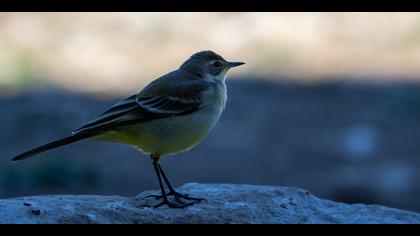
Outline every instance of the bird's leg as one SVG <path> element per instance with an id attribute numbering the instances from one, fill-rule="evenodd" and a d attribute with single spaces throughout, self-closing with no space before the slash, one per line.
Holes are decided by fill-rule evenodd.
<path id="1" fill-rule="evenodd" d="M 179 198 L 184 198 L 182 199 L 190 200 L 198 202 L 200 202 L 204 200 L 203 198 L 199 198 L 189 197 L 188 194 L 183 194 L 176 192 L 172 185 L 171 185 L 162 168 L 160 164 L 158 164 L 158 167 L 161 174 L 169 190 L 169 194 L 167 195 L 173 195 L 177 201 L 180 201 Z"/>
<path id="2" fill-rule="evenodd" d="M 187 203 L 179 202 L 183 204 L 179 205 L 175 204 L 169 201 L 162 182 L 161 175 L 158 164 L 158 158 L 153 158 L 152 156 L 153 160 L 153 165 L 158 178 L 159 183 L 162 195 L 163 201 L 160 203 L 156 205 L 152 206 L 146 205 L 142 205 L 142 206 L 158 208 L 159 207 L 166 204 L 168 207 L 173 208 L 183 208 L 189 205 L 193 205 L 191 203 L 185 204 Z"/>
<path id="3" fill-rule="evenodd" d="M 176 191 L 171 184 L 165 174 L 160 164 L 157 164 L 159 169 L 159 172 L 163 178 L 169 190 L 169 192 L 165 195 L 168 196 L 173 195 L 176 201 L 183 203 L 180 198 L 182 198 L 186 200 L 194 201 L 194 203 L 197 203 L 202 201 L 206 199 L 200 198 L 189 197 L 188 194 L 184 194 L 186 195 L 176 192 Z M 164 198 L 164 197 L 163 193 L 162 195 L 149 195 L 143 198 L 145 198 L 154 197 L 156 200 Z"/>

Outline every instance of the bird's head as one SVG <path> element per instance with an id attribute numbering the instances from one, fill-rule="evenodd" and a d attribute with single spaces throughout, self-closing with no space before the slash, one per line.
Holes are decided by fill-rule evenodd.
<path id="1" fill-rule="evenodd" d="M 227 61 L 221 56 L 212 51 L 201 51 L 194 54 L 187 60 L 182 64 L 180 68 L 198 75 L 205 76 L 209 76 L 215 78 L 224 80 L 229 69 L 238 66 L 245 64 L 244 62 L 231 62 Z"/>

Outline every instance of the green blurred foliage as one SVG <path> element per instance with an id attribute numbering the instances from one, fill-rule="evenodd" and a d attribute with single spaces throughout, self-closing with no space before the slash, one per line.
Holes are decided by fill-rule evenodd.
<path id="1" fill-rule="evenodd" d="M 8 60 L 3 68 L 5 70 L 7 70 L 5 74 L 5 78 L 0 79 L 0 86 L 9 87 L 16 87 L 21 88 L 28 87 L 32 86 L 41 81 L 41 77 L 39 71 L 40 67 L 35 63 L 36 61 L 28 52 L 22 49 L 11 49 L 6 52 Z"/>

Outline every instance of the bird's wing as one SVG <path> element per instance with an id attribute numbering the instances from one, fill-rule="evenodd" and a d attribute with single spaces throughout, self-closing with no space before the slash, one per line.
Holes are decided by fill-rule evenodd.
<path id="1" fill-rule="evenodd" d="M 113 130 L 122 126 L 148 121 L 155 119 L 171 116 L 175 116 L 188 114 L 200 108 L 203 102 L 201 97 L 201 93 L 206 86 L 210 86 L 202 83 L 192 83 L 188 86 L 181 82 L 178 86 L 172 86 L 171 90 L 164 89 L 158 89 L 159 93 L 152 93 L 153 86 L 147 87 L 141 92 L 139 94 L 133 95 L 119 102 L 103 113 L 97 118 L 87 123 L 87 124 L 73 132 L 74 134 L 87 132 L 90 133 L 101 133 L 105 131 Z M 161 92 L 166 90 L 169 92 Z"/>

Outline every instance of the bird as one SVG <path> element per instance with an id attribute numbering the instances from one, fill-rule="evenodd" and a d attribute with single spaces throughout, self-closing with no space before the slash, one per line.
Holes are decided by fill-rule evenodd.
<path id="1" fill-rule="evenodd" d="M 97 117 L 73 132 L 68 136 L 35 148 L 31 149 L 12 158 L 13 162 L 25 159 L 49 150 L 83 140 L 92 140 L 114 142 L 130 145 L 150 158 L 159 183 L 161 195 L 151 195 L 146 197 L 153 197 L 157 200 L 162 199 L 157 205 L 145 205 L 156 208 L 165 205 L 171 208 L 183 208 L 205 200 L 201 198 L 196 198 L 177 192 L 168 179 L 159 161 L 164 157 L 187 151 L 201 143 L 214 127 L 225 108 L 227 99 L 226 79 L 228 71 L 232 68 L 245 64 L 244 62 L 231 62 L 226 60 L 218 54 L 210 50 L 203 50 L 195 53 L 180 65 L 178 69 L 172 71 L 152 81 L 137 93 L 118 102 Z M 173 196 L 175 201 L 170 201 L 168 196 Z M 164 181 L 169 191 L 166 192 L 163 182 Z"/>

